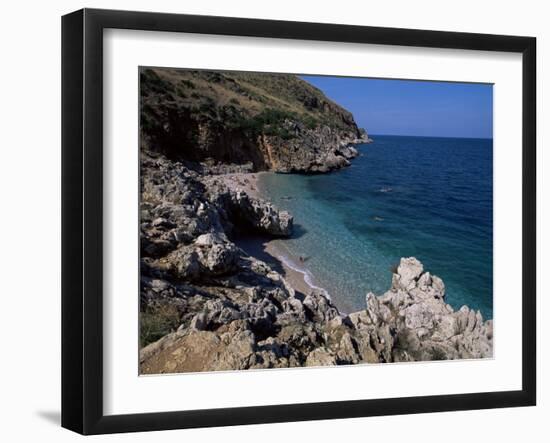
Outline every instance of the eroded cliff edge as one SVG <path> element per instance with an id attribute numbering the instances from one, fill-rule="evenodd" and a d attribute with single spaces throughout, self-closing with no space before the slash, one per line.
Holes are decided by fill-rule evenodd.
<path id="1" fill-rule="evenodd" d="M 171 160 L 237 164 L 251 171 L 271 170 L 281 172 L 320 173 L 344 167 L 358 154 L 352 144 L 370 142 L 365 130 L 358 128 L 352 114 L 327 98 L 320 90 L 294 75 L 219 71 L 140 68 L 140 106 L 141 150 L 161 153 Z"/>
<path id="2" fill-rule="evenodd" d="M 480 313 L 464 307 L 455 312 L 445 301 L 445 288 L 442 280 L 426 271 L 416 258 L 403 258 L 395 271 L 390 289 L 380 297 L 367 293 L 364 310 L 344 316 L 322 293 L 301 294 L 290 287 L 281 274 L 265 263 L 239 249 L 232 240 L 240 229 L 253 230 L 273 236 L 291 235 L 293 219 L 287 212 L 279 211 L 270 203 L 227 188 L 221 180 L 203 180 L 203 176 L 212 173 L 204 163 L 199 172 L 158 152 L 142 151 L 141 162 L 141 336 L 140 373 L 158 373 L 408 361 L 492 357 L 492 320 L 484 321 Z"/>

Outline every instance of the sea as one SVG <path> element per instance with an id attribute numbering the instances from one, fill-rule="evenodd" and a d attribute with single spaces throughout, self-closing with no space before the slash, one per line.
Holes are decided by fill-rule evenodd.
<path id="1" fill-rule="evenodd" d="M 356 145 L 360 155 L 352 161 L 352 166 L 327 174 L 312 175 L 268 173 L 260 175 L 259 188 L 262 195 L 273 202 L 278 208 L 290 211 L 294 217 L 295 230 L 291 238 L 276 241 L 276 247 L 287 264 L 303 273 L 309 284 L 323 289 L 343 312 L 351 312 L 365 308 L 365 295 L 370 292 L 380 295 L 390 288 L 393 269 L 402 257 L 415 257 L 423 263 L 424 269 L 442 278 L 446 287 L 446 300 L 455 310 L 464 305 L 480 311 L 485 319 L 493 319 L 493 139 L 478 139 L 372 135 L 373 143 Z"/>

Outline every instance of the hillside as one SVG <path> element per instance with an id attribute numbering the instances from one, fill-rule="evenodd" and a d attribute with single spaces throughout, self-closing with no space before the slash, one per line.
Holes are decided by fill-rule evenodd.
<path id="1" fill-rule="evenodd" d="M 250 166 L 251 170 L 273 170 L 281 172 L 324 172 L 346 166 L 357 153 L 350 144 L 368 140 L 366 133 L 358 128 L 351 113 L 330 100 L 318 89 L 294 75 L 148 68 L 142 68 L 140 72 L 140 114 L 141 146 L 142 150 L 159 152 L 175 160 L 210 161 Z"/>

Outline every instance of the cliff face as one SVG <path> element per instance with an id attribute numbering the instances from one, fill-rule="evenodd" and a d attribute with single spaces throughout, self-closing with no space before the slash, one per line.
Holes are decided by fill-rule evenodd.
<path id="1" fill-rule="evenodd" d="M 358 128 L 351 114 L 330 100 L 319 90 L 296 76 L 284 74 L 267 74 L 142 68 L 140 75 L 140 110 L 141 150 L 152 152 L 159 152 L 174 160 L 209 161 L 249 165 L 252 170 L 272 170 L 282 172 L 325 172 L 346 166 L 357 153 L 351 144 L 369 141 L 366 133 Z"/>
<path id="2" fill-rule="evenodd" d="M 238 248 L 231 239 L 238 229 L 254 230 L 273 236 L 286 236 L 292 233 L 292 215 L 274 208 L 269 202 L 253 198 L 241 191 L 232 191 L 213 175 L 207 180 L 200 174 L 161 155 L 144 153 L 141 160 L 141 310 L 140 328 L 141 336 L 140 373 L 160 373 L 387 362 L 492 357 L 492 321 L 483 321 L 481 314 L 465 307 L 455 312 L 445 301 L 445 288 L 441 279 L 424 271 L 422 264 L 413 258 L 403 259 L 393 275 L 391 288 L 383 296 L 367 295 L 364 310 L 344 316 L 322 293 L 301 294 L 289 286 L 282 275 L 270 266 Z"/>

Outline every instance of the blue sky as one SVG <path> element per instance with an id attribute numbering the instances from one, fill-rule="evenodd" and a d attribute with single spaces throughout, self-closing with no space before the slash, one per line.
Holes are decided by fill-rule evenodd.
<path id="1" fill-rule="evenodd" d="M 365 128 L 369 134 L 408 135 L 454 137 L 492 138 L 493 126 L 493 85 L 460 83 L 337 77 L 309 76 L 300 77 L 322 90 L 331 99 L 352 112 L 358 125 Z"/>

